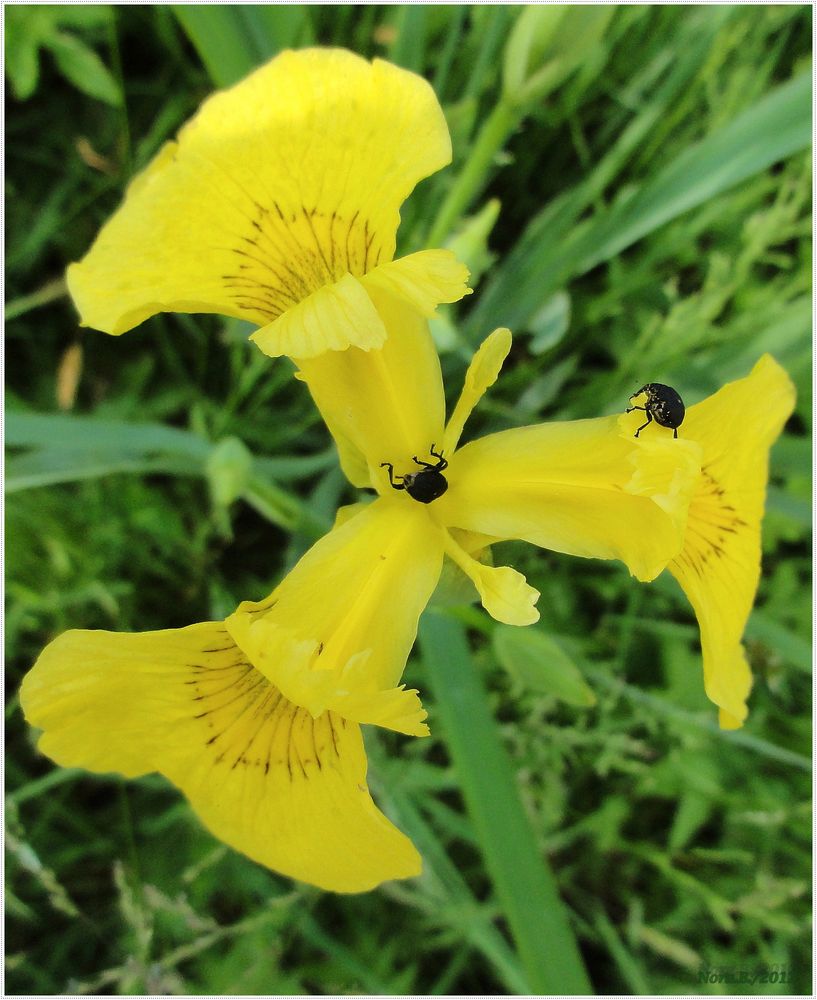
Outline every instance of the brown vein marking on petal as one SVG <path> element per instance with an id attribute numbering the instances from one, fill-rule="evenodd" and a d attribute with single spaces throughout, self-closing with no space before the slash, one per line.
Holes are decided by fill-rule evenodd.
<path id="1" fill-rule="evenodd" d="M 348 218 L 337 211 L 323 212 L 303 205 L 294 213 L 286 213 L 274 199 L 269 207 L 252 199 L 253 215 L 247 216 L 247 232 L 233 234 L 233 246 L 218 248 L 229 251 L 235 261 L 235 271 L 228 266 L 220 277 L 223 286 L 238 307 L 253 314 L 261 321 L 270 322 L 323 286 L 336 282 L 347 272 L 359 277 L 380 261 L 382 250 L 374 232 L 370 232 L 369 222 L 356 211 Z"/>
<path id="2" fill-rule="evenodd" d="M 306 710 L 291 702 L 246 659 L 236 645 L 202 650 L 201 663 L 188 663 L 188 673 L 182 682 L 190 700 L 191 714 L 200 726 L 204 751 L 211 757 L 213 764 L 234 770 L 240 767 L 262 769 L 265 776 L 272 773 L 289 781 L 307 779 L 338 756 L 337 736 L 332 714 L 327 712 L 316 719 Z"/>
<path id="3" fill-rule="evenodd" d="M 748 526 L 747 522 L 737 515 L 735 506 L 728 502 L 730 498 L 723 486 L 709 471 L 707 467 L 702 467 L 700 480 L 690 504 L 686 529 L 684 548 L 674 561 L 680 567 L 685 567 L 702 577 L 706 572 L 708 563 L 712 558 L 724 560 L 724 566 L 728 565 L 730 553 L 735 540 Z"/>
<path id="4" fill-rule="evenodd" d="M 277 596 L 270 595 L 265 599 L 259 602 L 256 602 L 256 606 L 242 611 L 243 614 L 254 615 L 263 614 L 272 610 L 278 602 Z"/>

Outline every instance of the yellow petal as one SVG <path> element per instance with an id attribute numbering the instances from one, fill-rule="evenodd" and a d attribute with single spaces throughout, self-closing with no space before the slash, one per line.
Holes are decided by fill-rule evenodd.
<path id="1" fill-rule="evenodd" d="M 699 448 L 694 444 L 675 440 L 644 443 L 619 430 L 616 416 L 537 425 L 493 434 L 469 444 L 453 455 L 447 472 L 449 491 L 433 504 L 440 523 L 500 538 L 516 538 L 571 555 L 622 560 L 636 577 L 643 580 L 653 579 L 681 549 L 687 503 L 697 473 Z"/>
<path id="2" fill-rule="evenodd" d="M 702 467 L 689 508 L 683 551 L 669 566 L 693 606 L 701 629 L 705 687 L 708 697 L 720 707 L 721 725 L 728 729 L 741 726 L 747 714 L 746 702 L 751 686 L 751 672 L 740 641 L 755 597 L 760 572 L 761 540 L 760 528 L 764 510 L 769 450 L 794 408 L 795 392 L 787 373 L 768 355 L 763 356 L 748 377 L 728 384 L 705 401 L 688 408 L 682 429 L 685 437 L 698 442 L 703 451 Z"/>
<path id="3" fill-rule="evenodd" d="M 454 303 L 472 292 L 466 285 L 469 275 L 468 268 L 458 260 L 451 251 L 438 249 L 421 251 L 400 259 L 382 264 L 367 273 L 360 281 L 368 289 L 378 289 L 399 299 L 427 318 L 433 317 L 437 306 L 442 303 Z"/>
<path id="4" fill-rule="evenodd" d="M 377 59 L 371 63 L 347 51 L 318 48 L 284 52 L 230 89 L 214 94 L 129 188 L 124 203 L 105 226 L 84 261 L 69 268 L 68 283 L 85 324 L 118 335 L 160 311 L 211 312 L 240 317 L 265 326 L 322 287 L 339 281 L 346 274 L 359 277 L 393 257 L 400 206 L 419 180 L 450 162 L 450 141 L 444 117 L 432 89 L 421 77 Z M 307 356 L 312 333 L 293 354 Z"/>
<path id="5" fill-rule="evenodd" d="M 509 566 L 496 567 L 483 564 L 470 556 L 451 536 L 447 535 L 445 551 L 472 581 L 479 593 L 483 605 L 490 615 L 498 621 L 511 625 L 523 626 L 535 623 L 541 617 L 535 606 L 541 593 L 528 585 L 524 576 Z"/>
<path id="6" fill-rule="evenodd" d="M 416 634 L 418 620 L 435 587 L 440 574 L 444 546 L 442 530 L 434 524 L 423 507 L 410 499 L 399 498 L 375 501 L 330 532 L 309 550 L 271 596 L 258 604 L 246 602 L 225 622 L 232 636 L 258 669 L 290 699 L 316 715 L 331 709 L 352 720 L 385 726 L 413 735 L 426 735 L 425 716 L 416 693 L 397 687 Z"/>
<path id="7" fill-rule="evenodd" d="M 506 328 L 498 328 L 484 340 L 471 362 L 467 371 L 462 392 L 446 428 L 444 440 L 444 453 L 449 456 L 457 446 L 466 422 L 474 408 L 490 386 L 494 384 L 511 347 L 512 339 L 510 331 Z"/>
<path id="8" fill-rule="evenodd" d="M 256 861 L 293 878 L 340 892 L 365 891 L 388 879 L 407 877 L 420 872 L 421 860 L 409 841 L 376 808 L 366 786 L 366 761 L 359 726 L 329 712 L 317 717 L 286 700 L 276 688 L 250 665 L 220 623 L 204 623 L 184 629 L 138 634 L 79 631 L 65 633 L 47 647 L 23 682 L 20 700 L 29 723 L 43 730 L 39 749 L 59 764 L 134 776 L 158 770 L 185 793 L 198 816 L 213 834 Z"/>
<path id="9" fill-rule="evenodd" d="M 427 455 L 430 447 L 441 442 L 445 416 L 445 404 L 439 360 L 425 320 L 391 294 L 372 287 L 371 296 L 386 325 L 388 336 L 381 350 L 366 352 L 352 348 L 345 352 L 308 359 L 298 359 L 300 373 L 336 441 L 344 470 L 354 484 L 363 487 L 375 483 L 383 494 L 392 492 L 382 462 L 392 462 L 398 475 L 418 468 L 411 457 Z"/>
<path id="10" fill-rule="evenodd" d="M 310 359 L 327 351 L 345 351 L 351 344 L 365 351 L 382 346 L 386 336 L 386 329 L 366 290 L 359 280 L 346 273 L 337 283 L 324 286 L 251 335 L 250 339 L 268 356 L 295 355 Z"/>

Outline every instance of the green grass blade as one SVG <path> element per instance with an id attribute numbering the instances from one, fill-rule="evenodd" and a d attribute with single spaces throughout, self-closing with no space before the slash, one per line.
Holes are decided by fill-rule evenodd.
<path id="1" fill-rule="evenodd" d="M 173 11 L 199 54 L 214 84 L 219 87 L 229 86 L 245 76 L 260 60 L 260 55 L 238 5 L 173 5 Z"/>
<path id="2" fill-rule="evenodd" d="M 390 60 L 403 67 L 418 72 L 422 71 L 425 53 L 428 9 L 424 4 L 402 5 L 396 8 L 395 26 L 396 36 L 389 53 Z"/>
<path id="3" fill-rule="evenodd" d="M 542 304 L 568 281 L 607 261 L 651 232 L 807 146 L 810 140 L 810 75 L 804 74 L 774 90 L 723 128 L 691 147 L 647 181 L 633 196 L 577 225 L 575 221 L 603 182 L 607 183 L 654 123 L 656 107 L 650 107 L 623 132 L 620 142 L 585 183 L 549 203 L 528 225 L 517 245 L 482 291 L 467 325 L 477 336 L 501 323 L 517 329 L 525 327 Z M 659 107 L 669 106 L 695 67 L 694 58 L 680 66 L 660 91 Z"/>
<path id="4" fill-rule="evenodd" d="M 607 260 L 672 219 L 808 146 L 811 134 L 811 74 L 802 74 L 773 91 L 718 132 L 706 138 L 679 156 L 631 199 L 615 208 L 603 219 L 591 225 L 579 243 L 581 253 L 576 254 L 576 273 L 582 273 Z"/>
<path id="5" fill-rule="evenodd" d="M 111 453 L 103 451 L 86 453 L 76 451 L 64 453 L 54 450 L 43 450 L 7 458 L 5 488 L 8 494 L 43 486 L 97 478 L 124 473 L 147 475 L 161 473 L 175 475 L 201 475 L 203 470 L 200 461 L 182 456 L 165 456 L 154 459 Z"/>
<path id="6" fill-rule="evenodd" d="M 443 911 L 457 915 L 458 930 L 464 942 L 484 956 L 511 994 L 528 994 L 531 987 L 516 955 L 492 920 L 490 913 L 472 893 L 461 874 L 446 853 L 438 835 L 422 815 L 412 792 L 401 784 L 399 766 L 383 752 L 376 741 L 367 742 L 367 751 L 374 766 L 371 779 L 375 785 L 377 798 L 397 824 L 410 838 L 423 857 L 423 878 L 433 884 L 429 894 Z"/>
<path id="7" fill-rule="evenodd" d="M 503 747 L 488 707 L 486 693 L 471 658 L 462 626 L 449 618 L 429 612 L 421 622 L 420 635 L 422 651 L 436 697 L 438 711 L 486 862 L 533 992 L 570 995 L 591 993 L 590 983 L 554 879 L 541 852 L 517 793 L 512 766 Z"/>
<path id="8" fill-rule="evenodd" d="M 61 277 L 48 282 L 36 291 L 27 295 L 20 296 L 7 303 L 4 310 L 4 318 L 7 322 L 12 319 L 22 316 L 31 310 L 50 303 L 67 295 L 67 286 L 64 278 Z"/>
<path id="9" fill-rule="evenodd" d="M 807 772 L 811 771 L 811 762 L 807 756 L 792 751 L 740 730 L 724 730 L 719 727 L 714 710 L 706 717 L 679 707 L 665 699 L 642 690 L 612 675 L 609 670 L 584 662 L 583 669 L 598 689 L 605 689 L 634 703 L 644 706 L 656 715 L 672 721 L 687 729 L 694 729 L 708 733 L 717 740 L 746 749 L 784 765 Z"/>
<path id="10" fill-rule="evenodd" d="M 115 450 L 122 454 L 167 452 L 202 457 L 206 456 L 211 446 L 206 439 L 187 431 L 158 424 L 143 424 L 73 415 L 12 411 L 6 415 L 5 442 L 8 447 L 49 448 L 58 440 L 61 451 Z"/>
<path id="11" fill-rule="evenodd" d="M 252 39 L 260 60 L 268 59 L 283 49 L 301 44 L 309 44 L 313 39 L 308 7 L 294 4 L 257 5 L 246 4 L 235 8 L 243 20 L 248 34 Z"/>

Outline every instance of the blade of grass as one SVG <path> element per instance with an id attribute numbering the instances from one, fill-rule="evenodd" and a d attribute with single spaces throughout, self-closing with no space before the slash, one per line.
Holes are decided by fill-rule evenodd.
<path id="1" fill-rule="evenodd" d="M 631 199 L 613 208 L 604 218 L 594 222 L 577 242 L 576 273 L 581 274 L 611 257 L 679 215 L 808 146 L 811 134 L 811 74 L 803 74 L 774 90 L 720 131 L 708 137 L 679 156 Z"/>
<path id="2" fill-rule="evenodd" d="M 591 176 L 580 191 L 570 192 L 554 200 L 532 219 L 516 246 L 481 293 L 468 322 L 469 330 L 485 330 L 502 323 L 515 328 L 525 327 L 536 310 L 566 282 L 607 261 L 661 226 L 796 152 L 806 148 L 810 140 L 810 75 L 804 74 L 775 89 L 727 125 L 686 150 L 627 199 L 575 226 L 574 219 L 598 186 Z M 622 134 L 623 152 L 628 153 L 634 139 L 641 139 L 654 114 L 652 108 Z M 596 171 L 606 179 L 622 160 L 616 148 Z M 668 99 L 685 75 L 679 72 L 665 91 L 662 99 Z"/>
<path id="3" fill-rule="evenodd" d="M 146 475 L 160 473 L 175 475 L 200 475 L 204 472 L 200 462 L 183 456 L 166 456 L 155 459 L 101 452 L 86 453 L 82 452 L 61 453 L 55 450 L 42 450 L 23 455 L 10 457 L 6 461 L 5 489 L 8 494 L 43 486 L 72 482 L 123 473 Z"/>
<path id="4" fill-rule="evenodd" d="M 173 5 L 173 11 L 197 51 L 214 84 L 219 87 L 229 86 L 245 76 L 260 60 L 253 37 L 241 14 L 241 6 L 219 4 L 195 5 Z"/>
<path id="5" fill-rule="evenodd" d="M 554 879 L 541 852 L 517 792 L 512 766 L 502 745 L 488 707 L 486 693 L 471 659 L 463 628 L 447 616 L 430 612 L 421 620 L 420 637 L 424 661 L 428 669 L 451 755 L 462 780 L 464 797 L 477 832 L 486 863 L 534 993 L 562 995 L 590 994 L 590 983 Z"/>
<path id="6" fill-rule="evenodd" d="M 433 88 L 439 100 L 444 103 L 446 99 L 446 88 L 457 48 L 461 39 L 467 13 L 466 6 L 457 6 L 452 8 L 451 21 L 448 26 L 443 48 L 434 72 Z"/>
<path id="7" fill-rule="evenodd" d="M 348 948 L 322 928 L 309 912 L 303 908 L 296 925 L 300 933 L 310 945 L 324 953 L 340 966 L 353 983 L 359 984 L 371 995 L 383 995 L 389 993 L 390 983 L 385 981 Z"/>
<path id="8" fill-rule="evenodd" d="M 261 60 L 270 58 L 283 49 L 288 47 L 311 42 L 314 37 L 307 6 L 292 4 L 247 4 L 234 7 L 243 21 Z"/>
<path id="9" fill-rule="evenodd" d="M 509 31 L 512 17 L 518 16 L 518 11 L 513 10 L 510 6 L 498 5 L 490 8 L 490 14 L 483 12 L 484 20 L 473 26 L 472 33 L 480 44 L 462 95 L 463 98 L 479 98 L 486 88 L 486 83 L 491 73 L 495 71 L 499 50 Z M 477 12 L 472 8 L 472 20 Z"/>
<path id="10" fill-rule="evenodd" d="M 22 785 L 14 791 L 8 794 L 7 802 L 18 805 L 32 798 L 36 798 L 58 786 L 82 776 L 88 773 L 76 768 L 55 768 L 41 777 L 28 782 Z"/>
<path id="11" fill-rule="evenodd" d="M 35 292 L 14 299 L 5 306 L 4 317 L 6 321 L 16 318 L 23 315 L 31 310 L 50 303 L 67 295 L 67 286 L 64 278 L 60 277 L 48 282 Z"/>
<path id="12" fill-rule="evenodd" d="M 117 450 L 121 454 L 168 452 L 205 458 L 211 446 L 203 437 L 180 429 L 157 424 L 144 424 L 60 414 L 12 411 L 7 414 L 5 428 L 5 444 L 10 447 L 50 448 L 58 441 L 61 451 Z"/>
<path id="13" fill-rule="evenodd" d="M 639 964 L 622 942 L 616 929 L 602 909 L 595 913 L 594 924 L 623 978 L 635 995 L 646 996 L 652 992 Z"/>
<path id="14" fill-rule="evenodd" d="M 632 84 L 633 93 L 639 96 L 638 113 L 621 127 L 611 147 L 586 178 L 551 201 L 530 222 L 508 257 L 486 288 L 481 291 L 480 298 L 467 323 L 469 328 L 479 333 L 489 316 L 511 313 L 507 321 L 512 326 L 518 326 L 540 308 L 558 285 L 542 267 L 550 260 L 547 249 L 551 243 L 561 244 L 568 239 L 582 214 L 588 207 L 603 205 L 602 194 L 639 150 L 661 121 L 665 120 L 706 60 L 718 30 L 719 19 L 710 16 L 693 26 L 685 36 L 681 51 L 664 49 L 654 58 L 662 76 L 656 77 L 656 65 L 648 64 Z M 540 282 L 523 280 L 531 266 L 535 267 Z M 562 266 L 557 256 L 548 266 Z"/>
<path id="15" fill-rule="evenodd" d="M 761 738 L 736 730 L 722 730 L 714 721 L 714 709 L 711 717 L 702 717 L 672 704 L 661 698 L 636 688 L 601 668 L 585 661 L 582 666 L 583 671 L 591 678 L 596 688 L 603 688 L 632 702 L 645 706 L 656 714 L 680 723 L 684 728 L 693 727 L 707 732 L 733 745 L 744 747 L 777 762 L 802 770 L 811 771 L 811 761 L 805 756 L 788 750 Z"/>
<path id="16" fill-rule="evenodd" d="M 418 72 L 422 71 L 424 63 L 427 23 L 427 7 L 421 4 L 400 5 L 396 10 L 395 22 L 396 36 L 389 53 L 390 60 L 403 67 Z"/>
<path id="17" fill-rule="evenodd" d="M 207 476 L 207 461 L 215 445 L 199 435 L 159 424 L 138 424 L 56 414 L 13 412 L 8 415 L 6 427 L 6 445 L 34 449 L 6 458 L 6 493 L 123 473 L 146 475 L 160 473 L 179 476 Z M 242 498 L 267 520 L 289 531 L 299 531 L 310 544 L 328 529 L 330 522 L 324 514 L 279 485 L 275 480 L 298 480 L 334 465 L 336 459 L 332 449 L 316 456 L 269 458 L 256 459 Z"/>
<path id="18" fill-rule="evenodd" d="M 424 868 L 423 878 L 432 883 L 435 910 L 442 915 L 450 914 L 448 922 L 457 922 L 462 938 L 491 964 L 509 992 L 513 994 L 528 994 L 532 988 L 517 957 L 491 919 L 489 910 L 476 899 L 459 872 L 445 852 L 436 833 L 422 816 L 409 792 L 400 785 L 398 773 L 390 780 L 394 765 L 380 748 L 376 740 L 367 741 L 367 751 L 374 766 L 370 778 L 378 799 L 398 824 L 409 836 L 422 855 Z"/>

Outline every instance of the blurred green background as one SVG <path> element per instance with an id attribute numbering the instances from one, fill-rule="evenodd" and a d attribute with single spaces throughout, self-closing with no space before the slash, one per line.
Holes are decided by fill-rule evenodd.
<path id="1" fill-rule="evenodd" d="M 550 940 L 548 916 L 509 885 L 553 873 L 596 993 L 810 993 L 811 351 L 810 9 L 805 5 L 557 7 L 479 6 L 16 6 L 6 7 L 7 641 L 7 992 L 12 993 L 567 993 L 578 966 Z M 425 741 L 368 731 L 371 788 L 381 805 L 423 852 L 424 875 L 362 896 L 332 896 L 276 876 L 212 839 L 168 783 L 156 776 L 132 783 L 55 768 L 37 753 L 15 697 L 21 677 L 46 642 L 69 627 L 143 631 L 221 617 L 241 599 L 261 597 L 354 496 L 340 473 L 330 439 L 286 358 L 272 363 L 246 342 L 247 326 L 210 317 L 158 316 L 121 339 L 79 328 L 62 280 L 65 266 L 82 256 L 129 181 L 214 87 L 229 84 L 283 47 L 318 43 L 387 58 L 427 76 L 443 104 L 452 134 L 455 163 L 421 184 L 404 209 L 400 251 L 447 243 L 472 267 L 477 292 L 434 323 L 450 398 L 457 394 L 470 352 L 495 325 L 511 326 L 516 344 L 501 378 L 468 426 L 471 435 L 520 424 L 617 412 L 637 386 L 655 379 L 678 387 L 688 406 L 749 369 L 765 350 L 786 366 L 798 388 L 797 410 L 772 454 L 762 582 L 746 640 L 756 679 L 745 730 L 722 734 L 703 694 L 697 628 L 690 608 L 669 575 L 639 586 L 620 565 L 574 559 L 520 545 L 499 553 L 542 591 L 539 626 L 510 631 L 469 605 L 430 610 L 406 678 L 424 697 L 434 735 Z M 475 709 L 467 719 L 452 714 L 440 665 L 460 669 Z M 718 981 L 743 969 L 755 982 Z"/>

